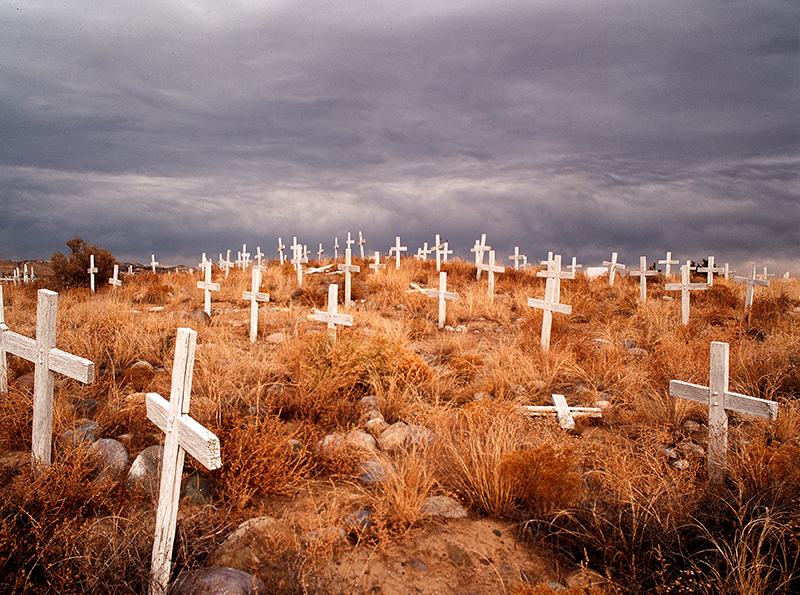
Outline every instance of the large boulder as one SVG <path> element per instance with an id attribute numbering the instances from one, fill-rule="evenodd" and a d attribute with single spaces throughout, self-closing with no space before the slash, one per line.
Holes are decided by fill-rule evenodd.
<path id="1" fill-rule="evenodd" d="M 170 591 L 171 595 L 262 595 L 267 593 L 266 587 L 260 579 L 246 572 L 232 568 L 220 567 L 214 567 L 184 575 L 177 580 Z"/>

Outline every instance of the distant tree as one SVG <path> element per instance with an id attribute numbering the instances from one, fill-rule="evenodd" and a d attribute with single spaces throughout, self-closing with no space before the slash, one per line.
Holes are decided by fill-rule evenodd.
<path id="1" fill-rule="evenodd" d="M 90 279 L 88 271 L 90 264 L 90 256 L 94 254 L 95 266 L 99 271 L 95 275 L 95 285 L 98 289 L 106 285 L 113 272 L 113 267 L 116 262 L 115 258 L 109 250 L 88 244 L 79 236 L 65 242 L 72 252 L 68 257 L 60 252 L 51 255 L 51 263 L 54 273 L 54 279 L 58 288 L 66 288 L 86 286 L 90 286 Z"/>

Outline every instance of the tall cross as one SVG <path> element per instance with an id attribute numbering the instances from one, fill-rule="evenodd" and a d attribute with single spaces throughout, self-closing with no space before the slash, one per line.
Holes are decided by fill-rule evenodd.
<path id="1" fill-rule="evenodd" d="M 754 290 L 754 286 L 762 286 L 769 287 L 769 280 L 758 279 L 756 273 L 756 263 L 751 261 L 751 272 L 749 277 L 734 276 L 734 282 L 747 284 L 745 307 L 745 311 L 753 304 Z"/>
<path id="2" fill-rule="evenodd" d="M 715 258 L 713 255 L 709 255 L 707 262 L 707 266 L 703 267 L 699 267 L 697 270 L 698 273 L 707 273 L 707 284 L 710 289 L 713 285 L 713 275 L 716 273 L 724 273 L 725 269 L 721 267 L 715 267 Z"/>
<path id="3" fill-rule="evenodd" d="M 351 274 L 360 271 L 360 267 L 351 264 L 351 250 L 348 246 L 345 251 L 345 264 L 341 264 L 337 266 L 337 270 L 345 272 L 345 287 L 344 304 L 345 308 L 349 308 L 352 303 L 351 298 Z"/>
<path id="4" fill-rule="evenodd" d="M 616 273 L 617 270 L 625 270 L 625 265 L 617 263 L 617 259 L 618 255 L 616 252 L 613 252 L 611 261 L 603 261 L 603 266 L 607 267 L 609 271 L 609 286 L 613 286 Z"/>
<path id="5" fill-rule="evenodd" d="M 396 270 L 400 270 L 400 262 L 401 252 L 407 252 L 407 246 L 400 246 L 400 237 L 396 235 L 396 242 L 395 246 L 389 248 L 390 256 L 392 251 L 394 251 L 396 256 Z"/>
<path id="6" fill-rule="evenodd" d="M 491 249 L 491 246 L 487 246 L 485 243 L 486 239 L 486 234 L 482 234 L 480 241 L 476 240 L 474 247 L 470 251 L 475 253 L 476 269 L 477 267 L 476 279 L 480 279 L 480 273 L 482 269 L 484 252 L 485 252 Z"/>
<path id="7" fill-rule="evenodd" d="M 0 356 L 2 354 L 0 386 L 7 388 L 7 371 L 5 363 L 5 352 L 12 354 L 34 363 L 33 427 L 32 436 L 32 460 L 34 471 L 38 465 L 50 466 L 51 460 L 54 376 L 56 372 L 84 383 L 91 383 L 94 379 L 94 363 L 90 360 L 67 353 L 55 347 L 56 339 L 57 309 L 58 293 L 42 288 L 38 293 L 36 332 L 36 340 L 31 339 L 10 331 L 4 322 L 0 319 Z"/>
<path id="8" fill-rule="evenodd" d="M 369 263 L 369 268 L 373 269 L 375 274 L 377 274 L 379 269 L 385 269 L 386 265 L 380 263 L 380 252 L 375 250 L 374 257 L 374 263 Z"/>
<path id="9" fill-rule="evenodd" d="M 92 253 L 90 256 L 90 265 L 87 271 L 90 277 L 90 286 L 93 293 L 95 292 L 95 274 L 99 272 L 99 269 L 95 265 L 95 258 Z M 27 282 L 27 264 L 26 267 L 26 280 Z"/>
<path id="10" fill-rule="evenodd" d="M 205 280 L 197 282 L 197 287 L 204 290 L 204 310 L 210 317 L 211 311 L 211 291 L 220 292 L 220 283 L 211 283 L 211 271 L 212 265 L 211 261 L 207 261 L 205 268 Z"/>
<path id="11" fill-rule="evenodd" d="M 154 254 L 151 254 L 151 262 L 152 272 L 155 273 L 156 271 L 156 266 L 160 264 L 160 263 L 155 260 Z"/>
<path id="12" fill-rule="evenodd" d="M 270 297 L 269 293 L 265 293 L 259 292 L 261 281 L 261 267 L 253 267 L 252 272 L 251 287 L 251 291 L 244 291 L 242 294 L 242 300 L 249 300 L 251 304 L 250 339 L 251 343 L 255 343 L 257 338 L 258 324 L 258 302 L 269 302 Z"/>
<path id="13" fill-rule="evenodd" d="M 109 284 L 115 289 L 122 286 L 122 282 L 119 278 L 119 265 L 115 263 L 112 278 L 109 279 Z"/>
<path id="14" fill-rule="evenodd" d="M 365 258 L 364 253 L 364 249 L 365 241 L 363 238 L 362 233 L 363 232 L 359 231 L 359 238 L 358 245 L 360 249 L 360 255 L 362 260 Z"/>
<path id="15" fill-rule="evenodd" d="M 640 279 L 640 301 L 646 301 L 647 297 L 647 293 L 646 278 L 649 276 L 653 276 L 657 274 L 657 271 L 647 269 L 647 261 L 646 256 L 640 256 L 640 265 L 638 270 L 633 270 L 629 271 L 629 276 L 638 276 Z"/>
<path id="16" fill-rule="evenodd" d="M 161 467 L 160 486 L 151 563 L 149 595 L 163 595 L 167 594 L 171 565 L 171 561 L 180 495 L 181 482 L 185 453 L 192 455 L 207 469 L 216 469 L 222 466 L 219 439 L 213 433 L 189 416 L 190 401 L 197 332 L 187 328 L 179 328 L 177 334 L 169 403 L 157 393 L 146 394 L 147 417 L 165 433 Z"/>
<path id="17" fill-rule="evenodd" d="M 664 289 L 668 291 L 676 291 L 680 290 L 682 293 L 682 325 L 688 324 L 690 307 L 690 291 L 695 290 L 706 290 L 708 287 L 706 283 L 690 283 L 690 279 L 691 261 L 687 260 L 685 265 L 681 267 L 681 283 L 666 283 Z"/>
<path id="18" fill-rule="evenodd" d="M 314 310 L 314 320 L 327 323 L 327 327 L 335 334 L 336 325 L 352 326 L 353 322 L 353 316 L 338 313 L 338 284 L 330 284 L 328 292 L 328 307 L 327 311 Z M 347 248 L 347 254 L 351 250 Z"/>
<path id="19" fill-rule="evenodd" d="M 560 297 L 560 281 L 558 275 L 548 275 L 546 281 L 544 300 L 529 298 L 527 301 L 528 306 L 541 309 L 543 310 L 543 316 L 541 336 L 541 344 L 543 352 L 548 352 L 549 348 L 552 323 L 552 312 L 562 313 L 567 315 L 571 314 L 571 306 L 559 303 Z M 554 271 L 560 271 L 561 263 L 561 255 L 556 255 L 552 269 Z"/>
<path id="20" fill-rule="evenodd" d="M 514 261 L 514 269 L 519 271 L 519 261 L 526 257 L 519 254 L 519 247 L 515 245 L 514 255 L 509 255 L 509 259 Z"/>
<path id="21" fill-rule="evenodd" d="M 679 260 L 672 260 L 672 253 L 667 251 L 665 260 L 659 260 L 658 264 L 665 264 L 665 279 L 669 278 L 671 274 L 671 264 L 679 264 Z"/>
<path id="22" fill-rule="evenodd" d="M 447 272 L 440 272 L 439 277 L 439 287 L 438 291 L 433 289 L 426 289 L 425 294 L 431 298 L 438 298 L 439 302 L 438 317 L 438 328 L 443 328 L 445 324 L 446 312 L 446 301 L 458 300 L 458 294 L 454 292 L 448 292 L 446 288 L 447 280 L 446 282 Z"/>
<path id="23" fill-rule="evenodd" d="M 669 384 L 669 396 L 683 398 L 708 405 L 709 447 L 707 464 L 709 477 L 715 481 L 723 481 L 727 459 L 727 429 L 728 425 L 727 410 L 743 413 L 771 420 L 778 419 L 778 403 L 727 391 L 729 380 L 729 344 L 721 342 L 712 342 L 710 349 L 710 361 L 709 386 L 707 387 L 676 380 L 671 380 Z"/>
<path id="24" fill-rule="evenodd" d="M 489 261 L 488 265 L 481 265 L 482 270 L 486 270 L 488 273 L 488 297 L 490 302 L 493 302 L 494 292 L 494 273 L 504 273 L 506 268 L 495 264 L 495 250 L 489 250 Z"/>
<path id="25" fill-rule="evenodd" d="M 284 255 L 283 251 L 284 251 L 286 247 L 282 242 L 282 238 L 278 237 L 278 247 L 277 251 L 279 255 L 280 265 L 284 265 Z"/>

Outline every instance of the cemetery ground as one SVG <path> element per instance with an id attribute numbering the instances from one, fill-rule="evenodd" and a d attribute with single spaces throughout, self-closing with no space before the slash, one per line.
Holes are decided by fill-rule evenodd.
<path id="1" fill-rule="evenodd" d="M 210 472 L 187 456 L 173 557 L 172 584 L 193 570 L 229 565 L 257 576 L 270 594 L 427 593 L 469 594 L 622 593 L 790 593 L 800 591 L 800 311 L 798 281 L 776 281 L 757 290 L 751 309 L 744 311 L 745 287 L 717 277 L 711 289 L 693 294 L 689 324 L 681 325 L 681 301 L 665 290 L 662 275 L 648 278 L 647 301 L 640 301 L 639 278 L 589 279 L 581 273 L 561 283 L 561 300 L 572 312 L 553 316 L 549 351 L 540 346 L 543 310 L 529 307 L 526 300 L 544 296 L 546 280 L 525 269 L 496 276 L 493 300 L 488 299 L 486 274 L 476 281 L 476 266 L 457 259 L 444 264 L 448 290 L 459 296 L 446 304 L 446 328 L 439 329 L 437 302 L 410 285 L 435 290 L 440 286 L 435 263 L 403 256 L 400 269 L 370 270 L 369 259 L 352 258 L 361 270 L 352 276 L 352 307 L 344 308 L 343 276 L 326 271 L 303 277 L 301 289 L 291 264 L 268 263 L 261 286 L 271 301 L 259 304 L 257 339 L 250 341 L 250 270 L 215 271 L 210 318 L 204 317 L 203 271 L 124 276 L 122 286 L 63 290 L 58 297 L 57 348 L 95 362 L 95 381 L 86 385 L 56 374 L 53 407 L 53 459 L 51 467 L 31 473 L 33 364 L 8 354 L 9 391 L 0 397 L 0 591 L 7 593 L 144 593 L 147 589 L 155 522 L 156 488 L 128 480 L 129 465 L 99 467 L 96 439 L 121 441 L 131 458 L 163 441 L 164 433 L 148 418 L 145 393 L 168 395 L 178 327 L 198 331 L 190 415 L 220 438 L 222 467 Z M 711 342 L 730 344 L 730 390 L 779 403 L 777 421 L 730 413 L 725 477 L 714 482 L 707 474 L 708 406 L 668 395 L 671 379 L 708 386 Z M 35 337 L 37 289 L 54 286 L 44 277 L 32 284 L 4 284 L 5 324 L 20 335 Z M 523 405 L 553 405 L 553 394 L 564 395 L 570 407 L 600 407 L 602 418 L 577 418 L 573 430 L 562 430 L 556 418 L 525 416 Z M 340 313 L 354 316 L 352 326 L 331 330 L 313 317 L 313 309 L 327 310 L 329 285 L 338 283 Z"/>

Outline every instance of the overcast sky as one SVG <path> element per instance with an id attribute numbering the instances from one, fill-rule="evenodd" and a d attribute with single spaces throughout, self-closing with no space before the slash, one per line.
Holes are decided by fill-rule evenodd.
<path id="1" fill-rule="evenodd" d="M 800 102 L 799 65 L 800 3 L 795 0 L 478 1 L 468 0 L 228 0 L 224 2 L 199 0 L 10 0 L 0 3 L 0 259 L 47 258 L 75 236 L 109 249 L 121 260 L 149 262 L 151 253 L 163 264 L 196 264 L 202 251 L 214 255 L 246 245 L 274 255 L 278 236 L 332 252 L 333 238 L 363 231 L 367 250 L 385 252 L 398 234 L 411 253 L 438 233 L 464 259 L 482 232 L 505 264 L 515 245 L 534 262 L 552 251 L 590 266 L 619 251 L 620 261 L 638 266 L 639 255 L 699 260 L 711 254 L 740 268 L 749 260 L 800 276 Z"/>

